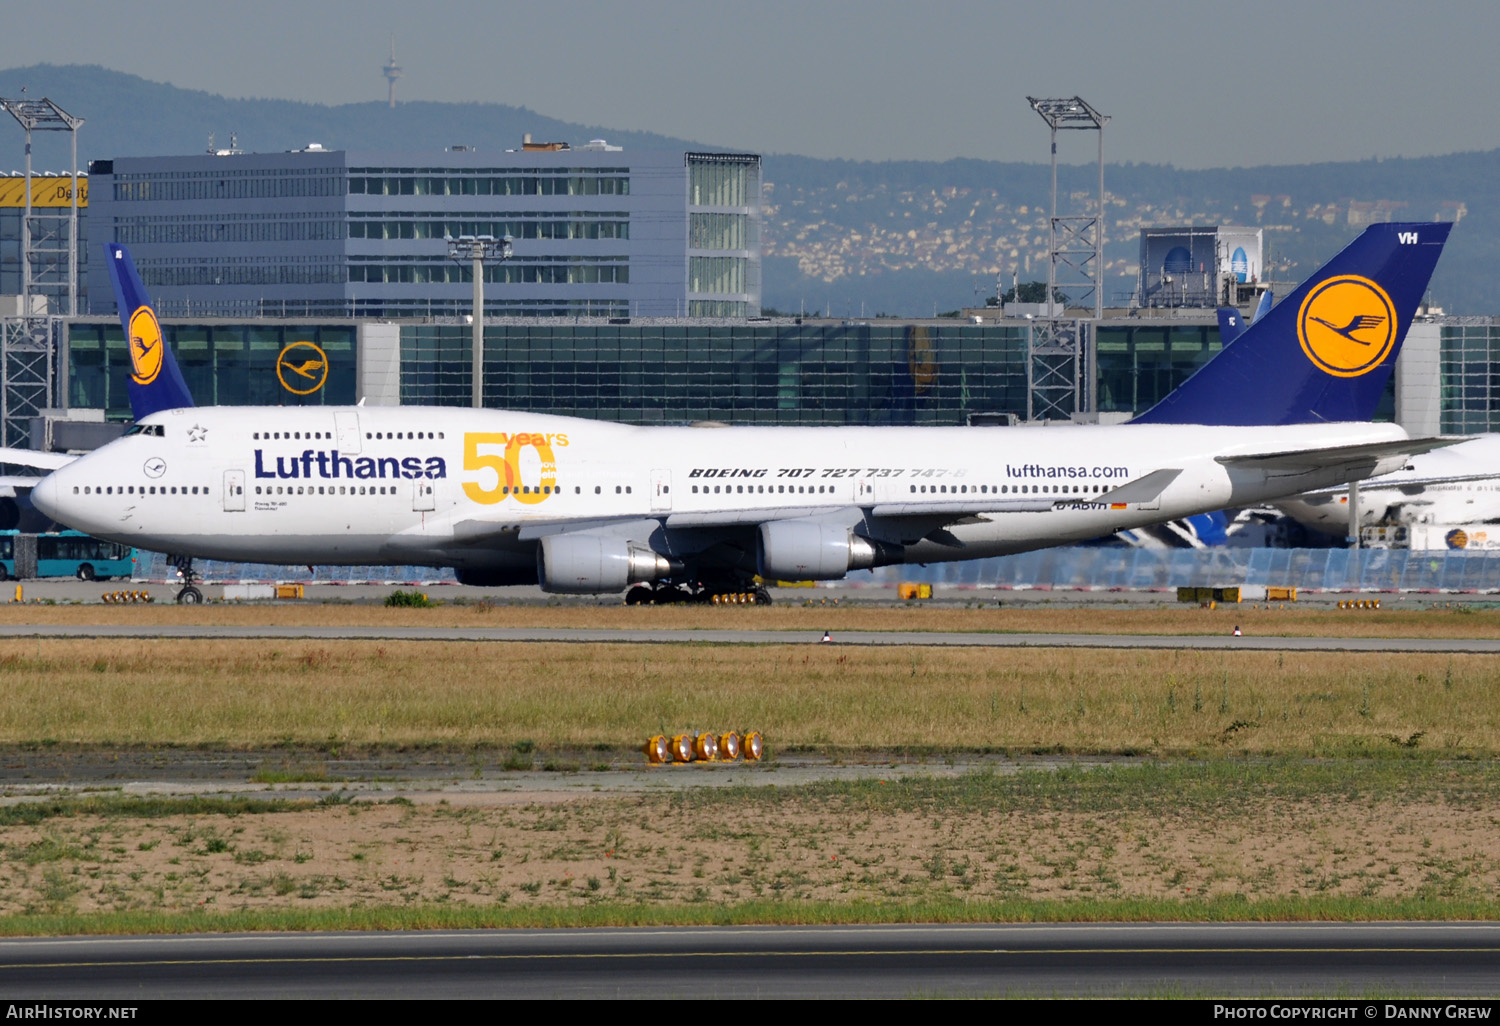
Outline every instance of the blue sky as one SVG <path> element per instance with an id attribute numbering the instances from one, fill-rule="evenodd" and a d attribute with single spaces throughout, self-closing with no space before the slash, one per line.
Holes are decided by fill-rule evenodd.
<path id="1" fill-rule="evenodd" d="M 385 99 L 382 69 L 394 34 L 401 100 L 507 102 L 567 120 L 649 131 L 758 152 L 880 160 L 969 158 L 1046 161 L 1048 132 L 1024 97 L 1081 95 L 1113 119 L 1105 134 L 1106 158 L 1199 168 L 1435 154 L 1500 148 L 1500 11 L 1491 0 L 1364 0 L 1360 3 L 1280 0 L 1233 4 L 1204 0 L 1066 0 L 1020 5 L 978 0 L 739 0 L 550 0 L 544 4 L 479 0 L 257 0 L 253 2 L 53 0 L 7 6 L 0 69 L 45 62 L 97 64 L 175 85 L 238 97 L 274 97 L 333 104 Z M 1073 132 L 1064 136 L 1064 160 L 1092 160 L 1093 138 Z"/>

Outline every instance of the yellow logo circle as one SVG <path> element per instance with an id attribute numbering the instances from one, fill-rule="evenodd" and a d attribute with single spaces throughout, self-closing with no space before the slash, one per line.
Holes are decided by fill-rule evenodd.
<path id="1" fill-rule="evenodd" d="M 307 395 L 317 391 L 326 383 L 328 372 L 328 363 L 326 355 L 317 345 L 309 341 L 299 341 L 288 344 L 279 354 L 277 360 L 277 376 L 284 388 L 297 395 Z"/>
<path id="2" fill-rule="evenodd" d="M 156 379 L 163 365 L 163 338 L 159 324 L 151 308 L 143 305 L 132 314 L 129 323 L 129 347 L 132 369 L 132 378 L 137 384 L 148 385 Z"/>
<path id="3" fill-rule="evenodd" d="M 1298 318 L 1298 335 L 1303 351 L 1314 364 L 1329 374 L 1341 377 L 1358 377 L 1379 366 L 1392 349 L 1396 339 L 1396 318 L 1393 304 L 1384 290 L 1368 277 L 1345 275 L 1324 280 L 1311 290 L 1302 304 Z"/>

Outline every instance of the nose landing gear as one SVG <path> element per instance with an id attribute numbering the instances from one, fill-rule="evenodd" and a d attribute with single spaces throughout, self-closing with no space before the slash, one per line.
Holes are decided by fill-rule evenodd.
<path id="1" fill-rule="evenodd" d="M 182 588 L 176 594 L 175 601 L 179 604 L 201 604 L 203 600 L 203 594 L 196 585 L 199 579 L 198 575 L 192 565 L 192 557 L 168 556 L 168 563 L 176 568 L 183 584 Z"/>

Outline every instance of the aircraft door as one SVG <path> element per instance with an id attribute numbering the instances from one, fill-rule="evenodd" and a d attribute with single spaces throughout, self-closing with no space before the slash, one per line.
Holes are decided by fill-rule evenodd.
<path id="1" fill-rule="evenodd" d="M 435 511 L 435 502 L 434 481 L 426 478 L 420 478 L 413 481 L 413 510 L 418 512 Z"/>
<path id="2" fill-rule="evenodd" d="M 672 507 L 670 490 L 671 486 L 671 470 L 659 469 L 652 469 L 651 474 L 651 512 L 669 512 Z"/>
<path id="3" fill-rule="evenodd" d="M 874 501 L 874 493 L 872 481 L 866 477 L 859 477 L 856 480 L 854 501 L 858 504 L 870 503 Z"/>
<path id="4" fill-rule="evenodd" d="M 225 511 L 242 511 L 246 510 L 245 499 L 245 472 L 241 470 L 231 470 L 224 473 L 224 480 L 223 507 Z"/>
<path id="5" fill-rule="evenodd" d="M 346 455 L 357 454 L 361 451 L 361 433 L 358 413 L 353 410 L 334 412 L 339 453 Z"/>

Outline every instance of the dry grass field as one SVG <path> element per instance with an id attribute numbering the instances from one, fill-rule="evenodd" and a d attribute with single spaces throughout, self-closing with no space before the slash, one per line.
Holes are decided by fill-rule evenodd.
<path id="1" fill-rule="evenodd" d="M 820 597 L 801 604 L 786 601 L 770 607 L 626 607 L 616 604 L 444 603 L 428 608 L 388 608 L 374 605 L 327 603 L 265 605 L 135 606 L 0 604 L 0 624 L 267 625 L 582 628 L 621 629 L 750 629 L 795 631 L 908 630 L 1038 633 L 1209 634 L 1228 633 L 1236 623 L 1255 635 L 1305 636 L 1473 638 L 1500 638 L 1500 608 L 1426 605 L 1417 600 L 1390 600 L 1382 610 L 1339 610 L 1326 605 L 1245 603 L 1209 610 L 1193 606 L 1075 605 L 1035 603 L 997 608 L 975 599 L 973 607 L 843 603 L 833 606 Z"/>
<path id="2" fill-rule="evenodd" d="M 1377 755 L 1415 750 L 1470 756 L 1500 754 L 1500 672 L 1493 657 L 1471 655 L 874 647 L 421 642 L 93 641 L 26 639 L 0 641 L 0 744 L 263 747 L 280 745 L 505 746 L 522 742 L 543 749 L 627 750 L 651 734 L 710 729 L 761 729 L 772 746 L 835 753 L 869 749 L 1091 753 Z"/>
<path id="3" fill-rule="evenodd" d="M 1142 766 L 941 780 L 883 780 L 795 789 L 745 788 L 527 804 L 305 803 L 276 811 L 250 803 L 133 809 L 128 801 L 96 801 L 71 809 L 10 809 L 0 849 L 0 933 L 34 929 L 50 915 L 76 929 L 239 928 L 262 920 L 283 928 L 322 911 L 342 910 L 341 926 L 388 926 L 415 912 L 425 926 L 551 923 L 561 911 L 589 915 L 592 922 L 805 921 L 869 914 L 877 918 L 1319 918 L 1488 917 L 1500 878 L 1496 774 L 1480 767 L 1407 763 L 1369 770 L 1353 766 Z"/>

